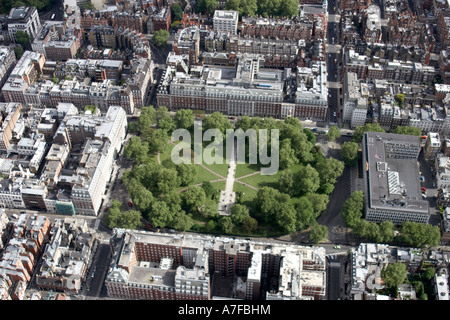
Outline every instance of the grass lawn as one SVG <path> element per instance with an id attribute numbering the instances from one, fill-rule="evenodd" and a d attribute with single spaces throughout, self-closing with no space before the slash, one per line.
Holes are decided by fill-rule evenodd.
<path id="1" fill-rule="evenodd" d="M 254 203 L 253 203 L 257 195 L 257 191 L 238 182 L 235 182 L 233 186 L 233 191 L 236 192 L 242 192 L 242 198 L 241 202 L 245 205 L 251 208 L 254 208 Z"/>
<path id="2" fill-rule="evenodd" d="M 260 170 L 260 166 L 256 164 L 252 164 L 246 163 L 244 164 L 238 164 L 236 165 L 236 169 L 235 178 L 239 178 L 249 174 L 251 174 L 255 172 Z"/>
<path id="3" fill-rule="evenodd" d="M 197 168 L 197 174 L 192 184 L 203 183 L 201 182 L 207 181 L 211 181 L 221 179 L 221 178 L 214 174 L 210 172 L 201 166 L 199 165 L 195 165 Z"/>
<path id="4" fill-rule="evenodd" d="M 259 173 L 239 180 L 255 187 L 259 189 L 265 186 L 275 188 L 273 189 L 278 189 L 278 182 L 282 172 L 282 170 L 279 170 L 276 174 L 272 175 L 263 175 Z M 291 170 L 295 173 L 301 168 L 301 164 L 297 164 L 292 167 Z"/>
<path id="5" fill-rule="evenodd" d="M 225 190 L 225 186 L 226 182 L 224 179 L 224 181 L 220 181 L 214 182 L 211 183 L 214 188 L 219 191 Z"/>
<path id="6" fill-rule="evenodd" d="M 204 159 L 203 157 L 202 160 L 202 164 L 211 170 L 224 177 L 227 177 L 228 171 L 229 166 L 225 159 L 226 159 L 226 149 L 224 145 L 221 161 L 223 163 L 217 163 L 207 164 Z M 205 146 L 203 146 L 203 155 L 205 155 Z M 220 159 L 219 161 L 216 162 L 220 162 Z"/>

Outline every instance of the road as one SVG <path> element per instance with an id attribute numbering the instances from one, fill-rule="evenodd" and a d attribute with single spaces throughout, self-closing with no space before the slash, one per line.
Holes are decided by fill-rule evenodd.
<path id="1" fill-rule="evenodd" d="M 329 111 L 327 119 L 331 124 L 338 124 L 338 112 L 341 116 L 340 105 L 340 98 L 341 92 L 340 85 L 342 73 L 339 67 L 341 62 L 341 56 L 339 42 L 339 24 L 338 19 L 329 19 L 328 23 L 327 38 L 327 63 L 328 73 Z M 328 4 L 328 11 L 329 17 L 335 17 L 338 10 L 337 6 L 338 2 L 335 0 L 331 0 Z"/>
<path id="2" fill-rule="evenodd" d="M 54 13 L 56 17 L 52 20 L 57 21 L 63 21 L 64 19 L 63 0 L 57 0 L 55 4 L 50 8 L 47 10 L 39 12 L 39 17 L 41 21 L 41 23 L 45 22 L 46 20 L 50 20 L 51 17 Z"/>
<path id="3" fill-rule="evenodd" d="M 93 261 L 92 266 L 89 271 L 87 278 L 86 286 L 85 290 L 86 298 L 91 299 L 99 297 L 102 298 L 106 297 L 106 288 L 104 288 L 104 281 L 109 267 L 111 256 L 111 250 L 109 244 L 104 242 L 100 242 L 96 251 Z"/>

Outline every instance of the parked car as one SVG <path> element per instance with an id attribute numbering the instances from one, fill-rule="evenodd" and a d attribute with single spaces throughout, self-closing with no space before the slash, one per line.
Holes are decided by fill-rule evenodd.
<path id="1" fill-rule="evenodd" d="M 128 204 L 129 207 L 132 207 L 133 205 L 131 201 L 129 201 Z"/>

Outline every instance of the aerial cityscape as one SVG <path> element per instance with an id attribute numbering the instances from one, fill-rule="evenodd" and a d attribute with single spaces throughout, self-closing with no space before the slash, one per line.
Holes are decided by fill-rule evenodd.
<path id="1" fill-rule="evenodd" d="M 0 300 L 139 300 L 263 302 L 252 311 L 268 315 L 271 301 L 352 300 L 449 300 L 450 238 L 450 0 L 2 0 L 0 10 Z M 177 314 L 212 316 L 215 309 L 190 310 L 187 303 Z M 236 314 L 248 312 L 243 306 Z"/>

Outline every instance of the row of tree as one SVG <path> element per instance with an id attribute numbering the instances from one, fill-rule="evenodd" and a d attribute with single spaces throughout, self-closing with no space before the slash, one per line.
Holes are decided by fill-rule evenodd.
<path id="1" fill-rule="evenodd" d="M 5 14 L 9 14 L 11 8 L 23 6 L 32 6 L 36 7 L 38 11 L 42 11 L 44 9 L 49 8 L 55 4 L 57 0 L 3 0 L 1 1 L 0 2 L 0 13 Z"/>
<path id="2" fill-rule="evenodd" d="M 347 227 L 351 228 L 356 235 L 377 243 L 396 243 L 414 247 L 437 246 L 441 237 L 439 227 L 415 222 L 408 221 L 402 224 L 400 228 L 397 228 L 392 221 L 384 221 L 379 224 L 363 219 L 364 195 L 362 191 L 355 191 L 345 202 L 342 211 L 343 217 Z"/>
<path id="3" fill-rule="evenodd" d="M 224 8 L 227 10 L 233 10 L 238 11 L 240 16 L 254 16 L 259 15 L 265 17 L 284 17 L 291 18 L 299 14 L 299 4 L 297 0 L 227 0 Z"/>
<path id="4" fill-rule="evenodd" d="M 291 18 L 299 14 L 299 4 L 297 0 L 227 0 L 224 5 L 224 9 L 238 11 L 240 17 L 245 16 L 257 16 L 257 15 L 265 17 L 284 17 Z M 218 6 L 218 2 L 215 0 L 198 0 L 196 3 L 196 12 L 203 14 L 212 15 Z"/>
<path id="5" fill-rule="evenodd" d="M 313 193 L 309 193 L 293 201 L 289 195 L 281 192 L 274 188 L 268 187 L 264 187 L 259 190 L 255 201 L 256 207 L 256 215 L 259 220 L 266 225 L 270 225 L 280 229 L 284 232 L 293 232 L 304 229 L 311 226 L 315 226 L 317 217 L 326 209 L 328 202 L 328 196 L 323 194 Z M 318 233 L 322 230 L 317 229 Z"/>
<path id="6" fill-rule="evenodd" d="M 377 123 L 368 123 L 364 125 L 356 127 L 353 137 L 353 141 L 348 141 L 344 142 L 341 148 L 341 157 L 347 166 L 355 166 L 358 162 L 358 158 L 359 146 L 362 141 L 363 136 L 365 132 L 379 132 L 383 133 L 386 131 Z M 421 136 L 421 129 L 417 127 L 402 126 L 398 126 L 390 133 L 399 134 Z"/>
<path id="7" fill-rule="evenodd" d="M 365 132 L 378 132 L 382 133 L 387 132 L 377 123 L 367 123 L 359 127 L 358 125 L 356 128 L 353 137 L 353 141 L 359 143 L 362 141 L 363 136 Z M 421 136 L 421 129 L 417 127 L 403 126 L 398 126 L 393 130 L 392 129 L 391 133 L 399 134 L 412 135 Z"/>

